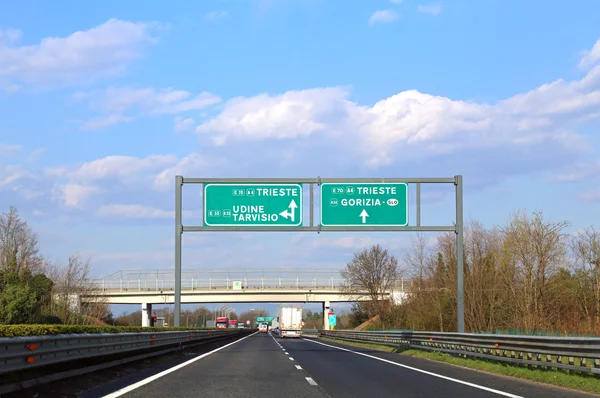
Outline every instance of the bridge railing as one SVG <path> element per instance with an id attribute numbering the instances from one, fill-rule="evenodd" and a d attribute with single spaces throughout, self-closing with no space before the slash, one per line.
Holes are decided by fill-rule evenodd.
<path id="1" fill-rule="evenodd" d="M 387 331 L 321 330 L 320 336 L 355 342 L 374 343 L 405 348 L 413 348 L 447 353 L 457 355 L 484 359 L 524 366 L 572 370 L 600 375 L 600 338 L 531 336 L 464 333 L 458 333 L 403 331 Z"/>
<path id="2" fill-rule="evenodd" d="M 243 270 L 238 272 L 232 271 L 216 271 L 212 272 L 186 271 L 182 272 L 182 290 L 192 291 L 201 290 L 234 290 L 233 283 L 239 280 L 242 289 L 311 289 L 320 290 L 331 289 L 335 290 L 340 289 L 344 286 L 344 280 L 340 275 L 339 270 L 321 270 L 311 271 L 303 270 L 267 271 L 255 271 Z M 175 289 L 175 280 L 172 271 L 122 271 L 106 278 L 89 280 L 87 284 L 90 289 L 96 291 L 118 292 L 171 291 Z M 398 279 L 394 285 L 394 291 L 407 292 L 410 286 L 410 279 Z"/>

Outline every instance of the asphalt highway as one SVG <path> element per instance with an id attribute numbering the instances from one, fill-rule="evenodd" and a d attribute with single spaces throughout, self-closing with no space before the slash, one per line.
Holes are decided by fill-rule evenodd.
<path id="1" fill-rule="evenodd" d="M 293 339 L 278 339 L 269 334 L 256 333 L 215 350 L 192 358 L 188 361 L 135 382 L 116 391 L 95 396 L 134 398 L 167 398 L 206 396 L 233 397 L 282 397 L 291 398 L 332 397 L 336 398 L 367 397 L 513 397 L 573 398 L 594 396 L 582 393 L 470 370 L 450 365 L 405 356 L 349 346 L 311 338 Z"/>

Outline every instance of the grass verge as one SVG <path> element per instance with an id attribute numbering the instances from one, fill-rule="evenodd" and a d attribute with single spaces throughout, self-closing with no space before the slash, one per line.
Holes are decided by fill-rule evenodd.
<path id="1" fill-rule="evenodd" d="M 571 374 L 553 369 L 549 370 L 535 369 L 531 370 L 525 367 L 521 367 L 479 359 L 461 358 L 444 353 L 394 347 L 370 343 L 352 342 L 324 337 L 318 339 L 359 347 L 395 353 L 447 363 L 485 372 L 514 377 L 582 391 L 600 394 L 600 382 L 598 378 L 593 375 L 580 373 Z"/>

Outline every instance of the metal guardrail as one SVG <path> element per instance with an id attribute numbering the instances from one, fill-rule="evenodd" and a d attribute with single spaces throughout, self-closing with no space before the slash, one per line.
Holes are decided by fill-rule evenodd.
<path id="1" fill-rule="evenodd" d="M 243 288 L 256 289 L 306 289 L 336 289 L 342 287 L 344 282 L 340 269 L 274 269 L 242 269 L 220 270 L 198 270 L 192 269 L 182 270 L 182 290 L 191 290 L 215 289 L 224 290 L 233 290 L 233 281 L 240 281 Z M 101 279 L 92 279 L 87 281 L 88 287 L 96 291 L 143 291 L 174 290 L 175 285 L 174 270 L 135 271 L 119 271 Z M 410 284 L 410 279 L 400 279 L 395 282 L 394 291 L 405 292 L 409 290 Z"/>
<path id="2" fill-rule="evenodd" d="M 79 359 L 87 359 L 115 354 L 119 354 L 148 349 L 155 349 L 180 343 L 188 343 L 214 339 L 241 334 L 242 330 L 210 330 L 130 333 L 72 334 L 33 336 L 4 338 L 0 338 L 0 375 L 16 372 L 20 372 L 48 365 L 53 365 Z"/>
<path id="3" fill-rule="evenodd" d="M 310 329 L 302 328 L 302 335 L 305 337 L 312 337 L 316 338 L 319 337 L 319 332 L 321 332 L 317 329 Z"/>
<path id="4" fill-rule="evenodd" d="M 336 330 L 334 331 L 322 330 L 320 336 L 349 341 L 371 343 L 441 352 L 463 356 L 480 358 L 519 365 L 526 365 L 530 368 L 537 367 L 552 368 L 591 373 L 600 376 L 600 338 L 570 337 L 528 336 L 462 333 L 370 331 Z"/>

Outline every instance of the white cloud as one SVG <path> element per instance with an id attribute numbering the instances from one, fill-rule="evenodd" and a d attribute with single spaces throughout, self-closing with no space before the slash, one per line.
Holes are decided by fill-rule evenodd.
<path id="1" fill-rule="evenodd" d="M 585 51 L 579 64 L 579 68 L 587 68 L 596 64 L 600 61 L 600 40 L 598 40 L 590 51 Z"/>
<path id="2" fill-rule="evenodd" d="M 223 18 L 228 16 L 230 12 L 226 11 L 212 11 L 205 14 L 205 18 L 210 20 L 214 20 Z"/>
<path id="3" fill-rule="evenodd" d="M 0 164 L 0 191 L 2 191 L 1 198 L 13 198 L 12 203 L 33 200 L 47 196 L 47 190 L 51 185 L 45 180 L 35 173 L 28 170 L 24 167 L 20 165 L 4 165 Z"/>
<path id="4" fill-rule="evenodd" d="M 12 94 L 16 93 L 20 91 L 22 87 L 18 85 L 14 84 L 10 85 L 8 85 L 2 88 L 4 92 L 8 94 Z"/>
<path id="5" fill-rule="evenodd" d="M 345 89 L 335 87 L 292 91 L 276 96 L 264 94 L 249 98 L 240 97 L 232 99 L 225 104 L 225 109 L 215 118 L 199 126 L 196 131 L 200 133 L 208 133 L 213 134 L 215 144 L 224 145 L 230 137 L 245 140 L 288 139 L 311 135 L 317 132 L 325 132 L 331 127 L 326 119 L 333 113 L 340 112 L 345 112 L 344 98 L 347 94 Z"/>
<path id="6" fill-rule="evenodd" d="M 145 115 L 156 115 L 175 114 L 202 109 L 220 102 L 221 98 L 206 91 L 193 96 L 189 91 L 175 90 L 170 88 L 158 90 L 151 88 L 111 87 L 105 90 L 86 93 L 81 92 L 74 94 L 73 99 L 87 101 L 92 109 L 107 114 L 107 116 L 91 120 L 83 124 L 82 128 L 88 130 L 103 128 L 118 123 L 131 121 L 135 118 L 124 114 L 131 113 Z"/>
<path id="7" fill-rule="evenodd" d="M 424 5 L 420 5 L 417 7 L 417 11 L 423 13 L 425 13 L 433 15 L 437 15 L 442 12 L 442 8 L 441 4 L 437 3 L 431 3 L 433 4 Z"/>
<path id="8" fill-rule="evenodd" d="M 385 9 L 387 10 L 379 10 L 374 12 L 371 16 L 369 20 L 370 25 L 378 23 L 387 23 L 392 22 L 397 19 L 398 19 L 398 15 L 395 11 L 390 9 Z"/>
<path id="9" fill-rule="evenodd" d="M 82 124 L 81 129 L 87 131 L 96 130 L 100 130 L 110 126 L 126 122 L 129 122 L 135 119 L 131 117 L 127 117 L 119 115 L 109 115 L 107 116 L 93 119 L 89 120 Z"/>
<path id="10" fill-rule="evenodd" d="M 551 180 L 559 182 L 579 182 L 588 179 L 594 178 L 600 176 L 600 160 L 594 162 L 584 163 L 575 165 L 562 172 L 552 176 Z"/>
<path id="11" fill-rule="evenodd" d="M 600 189 L 589 192 L 580 195 L 580 199 L 591 202 L 600 202 Z"/>
<path id="12" fill-rule="evenodd" d="M 133 110 L 144 113 L 159 115 L 164 114 L 172 114 L 194 110 L 198 110 L 217 103 L 221 101 L 219 97 L 207 92 L 203 92 L 197 95 L 193 96 L 190 92 L 182 90 L 176 90 L 169 88 L 158 90 L 151 88 L 111 87 L 105 90 L 88 93 L 76 93 L 75 98 L 88 100 L 92 108 L 108 113 L 119 114 Z"/>
<path id="13" fill-rule="evenodd" d="M 140 158 L 131 156 L 119 156 L 115 155 L 84 163 L 70 172 L 65 168 L 48 170 L 49 173 L 66 177 L 73 181 L 87 184 L 107 179 L 118 180 L 123 183 L 128 184 L 133 184 L 136 179 L 143 178 L 143 175 L 153 176 L 156 173 L 177 162 L 177 158 L 172 155 L 150 155 L 144 158 Z"/>
<path id="14" fill-rule="evenodd" d="M 19 145 L 5 144 L 0 143 L 0 157 L 7 156 L 15 153 L 21 150 L 22 148 L 23 147 Z"/>
<path id="15" fill-rule="evenodd" d="M 131 204 L 113 204 L 111 205 L 106 205 L 102 206 L 97 210 L 96 214 L 101 217 L 113 217 L 136 218 L 148 218 L 152 219 L 157 218 L 167 218 L 174 219 L 174 211 L 163 210 L 154 207 Z"/>
<path id="16" fill-rule="evenodd" d="M 160 172 L 153 180 L 153 188 L 160 191 L 164 191 L 173 189 L 176 175 L 181 175 L 185 177 L 197 177 L 200 175 L 206 175 L 206 170 L 210 170 L 213 175 L 219 174 L 219 170 L 221 170 L 228 165 L 228 163 L 225 158 L 209 156 L 203 156 L 197 153 L 193 153 L 183 158 L 176 164 Z"/>
<path id="17" fill-rule="evenodd" d="M 7 165 L 0 168 L 0 187 L 5 187 L 14 182 L 27 175 L 27 171 L 22 168 L 23 167 L 12 165 Z"/>
<path id="18" fill-rule="evenodd" d="M 32 162 L 37 160 L 46 150 L 45 148 L 38 148 L 34 150 L 30 152 L 30 153 L 28 156 L 27 161 Z"/>
<path id="19" fill-rule="evenodd" d="M 194 119 L 190 118 L 186 118 L 176 117 L 175 120 L 175 126 L 174 128 L 176 132 L 180 133 L 185 132 L 189 130 L 193 127 L 195 123 Z"/>
<path id="20" fill-rule="evenodd" d="M 4 41 L 0 41 L 0 78 L 26 83 L 40 84 L 45 83 L 73 83 L 77 81 L 89 82 L 101 77 L 123 73 L 128 64 L 139 58 L 145 45 L 157 42 L 150 34 L 152 29 L 160 27 L 156 24 L 137 23 L 110 18 L 106 23 L 90 29 L 76 32 L 66 37 L 45 37 L 38 45 L 18 46 L 13 45 L 21 35 L 14 30 L 4 30 L 2 34 Z"/>
<path id="21" fill-rule="evenodd" d="M 16 43 L 21 39 L 22 33 L 20 30 L 11 28 L 0 28 L 0 44 L 5 43 L 3 44 L 8 45 Z"/>
<path id="22" fill-rule="evenodd" d="M 78 184 L 66 184 L 62 185 L 56 185 L 53 190 L 53 198 L 61 202 L 65 207 L 72 208 L 82 208 L 87 200 L 91 197 L 102 192 L 100 188 L 93 186 Z"/>

